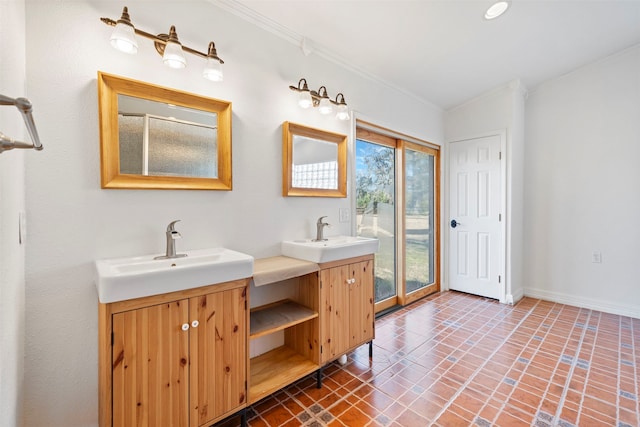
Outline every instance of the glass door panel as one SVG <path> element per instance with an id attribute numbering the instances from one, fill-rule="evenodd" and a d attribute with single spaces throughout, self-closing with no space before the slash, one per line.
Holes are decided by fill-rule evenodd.
<path id="1" fill-rule="evenodd" d="M 426 294 L 434 291 L 431 287 L 435 285 L 436 259 L 436 229 L 435 225 L 436 209 L 436 157 L 431 149 L 417 145 L 405 143 L 404 150 L 404 234 L 405 250 L 404 254 L 405 292 L 406 302 L 419 298 Z"/>
<path id="2" fill-rule="evenodd" d="M 395 175 L 395 148 L 357 139 L 356 144 L 356 220 L 358 236 L 378 238 L 380 243 L 379 249 L 375 256 L 375 293 L 376 311 L 397 304 L 396 275 L 396 258 Z"/>

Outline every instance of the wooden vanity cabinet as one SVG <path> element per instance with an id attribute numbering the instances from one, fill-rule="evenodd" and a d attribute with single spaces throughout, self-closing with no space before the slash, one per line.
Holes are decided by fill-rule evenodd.
<path id="1" fill-rule="evenodd" d="M 100 426 L 207 426 L 244 408 L 247 403 L 247 374 L 246 357 L 248 345 L 248 318 L 247 299 L 248 279 L 244 279 L 195 289 L 107 304 L 100 304 L 99 331 Z"/>
<path id="2" fill-rule="evenodd" d="M 321 363 L 325 364 L 333 360 L 365 343 L 372 341 L 375 335 L 374 328 L 374 259 L 373 255 L 320 264 L 321 300 Z"/>

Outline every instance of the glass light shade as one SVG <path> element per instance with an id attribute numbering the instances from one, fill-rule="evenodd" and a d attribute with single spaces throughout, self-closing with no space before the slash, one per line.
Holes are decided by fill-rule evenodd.
<path id="1" fill-rule="evenodd" d="M 489 20 L 494 19 L 502 15 L 508 9 L 509 5 L 509 1 L 498 1 L 488 8 L 485 14 L 485 19 Z"/>
<path id="2" fill-rule="evenodd" d="M 309 91 L 303 91 L 299 93 L 299 98 L 298 102 L 299 106 L 306 109 L 312 106 L 313 102 L 310 94 Z"/>
<path id="3" fill-rule="evenodd" d="M 223 73 L 221 67 L 221 65 L 219 61 L 213 58 L 207 58 L 205 66 L 203 70 L 203 77 L 209 80 L 214 81 L 223 81 Z"/>
<path id="4" fill-rule="evenodd" d="M 327 98 L 322 98 L 319 105 L 319 112 L 322 114 L 330 114 L 332 111 L 332 106 L 330 100 Z"/>
<path id="5" fill-rule="evenodd" d="M 178 69 L 185 68 L 186 64 L 186 59 L 183 53 L 181 45 L 178 43 L 171 42 L 167 42 L 165 46 L 163 57 L 163 62 L 168 66 L 172 68 Z"/>
<path id="6" fill-rule="evenodd" d="M 349 114 L 347 105 L 343 104 L 339 105 L 338 104 L 336 118 L 339 120 L 349 120 L 350 117 Z"/>
<path id="7" fill-rule="evenodd" d="M 133 54 L 137 53 L 138 47 L 135 35 L 134 27 L 131 26 L 124 23 L 118 23 L 115 27 L 110 39 L 110 42 L 113 47 L 125 53 Z"/>

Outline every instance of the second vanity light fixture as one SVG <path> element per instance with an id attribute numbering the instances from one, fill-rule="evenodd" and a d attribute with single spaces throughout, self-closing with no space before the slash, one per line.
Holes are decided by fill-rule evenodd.
<path id="1" fill-rule="evenodd" d="M 131 54 L 135 54 L 138 50 L 138 46 L 135 35 L 141 36 L 153 40 L 156 51 L 163 57 L 164 64 L 172 68 L 180 69 L 186 67 L 186 59 L 183 52 L 186 52 L 204 58 L 206 61 L 203 71 L 203 77 L 213 81 L 223 81 L 223 73 L 221 67 L 224 61 L 218 57 L 214 42 L 210 42 L 208 48 L 208 52 L 204 53 L 193 49 L 181 44 L 178 38 L 176 31 L 175 26 L 171 26 L 168 34 L 162 34 L 154 35 L 134 27 L 132 23 L 128 12 L 128 8 L 124 7 L 120 19 L 116 21 L 108 18 L 100 18 L 103 23 L 115 27 L 110 39 L 111 45 L 115 48 L 123 52 Z"/>
<path id="2" fill-rule="evenodd" d="M 339 120 L 347 120 L 350 118 L 346 102 L 342 93 L 338 93 L 335 98 L 335 100 L 330 99 L 325 86 L 321 86 L 317 91 L 309 90 L 307 82 L 305 78 L 299 80 L 297 87 L 290 84 L 289 88 L 294 91 L 299 93 L 298 105 L 303 108 L 317 107 L 319 112 L 324 115 L 331 114 L 333 110 L 333 105 L 337 105 L 337 111 L 336 118 Z"/>

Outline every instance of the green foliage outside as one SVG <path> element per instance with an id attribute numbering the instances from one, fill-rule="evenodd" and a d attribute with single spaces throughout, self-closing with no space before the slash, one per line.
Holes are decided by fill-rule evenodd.
<path id="1" fill-rule="evenodd" d="M 378 147 L 371 144 L 366 144 L 363 149 L 364 156 L 362 158 L 365 166 L 356 170 L 356 200 L 357 208 L 366 208 L 380 202 L 393 204 L 394 176 L 394 154 L 393 150 L 386 147 Z"/>
<path id="2" fill-rule="evenodd" d="M 356 198 L 359 229 L 358 235 L 379 238 L 380 247 L 376 255 L 375 282 L 375 301 L 381 301 L 396 294 L 395 225 L 394 205 L 395 201 L 395 149 L 357 140 L 356 153 Z M 406 270 L 405 274 L 406 292 L 417 290 L 433 282 L 433 240 L 433 214 L 432 201 L 434 196 L 433 157 L 420 152 L 407 150 L 405 169 L 405 227 L 406 233 L 404 237 Z"/>

